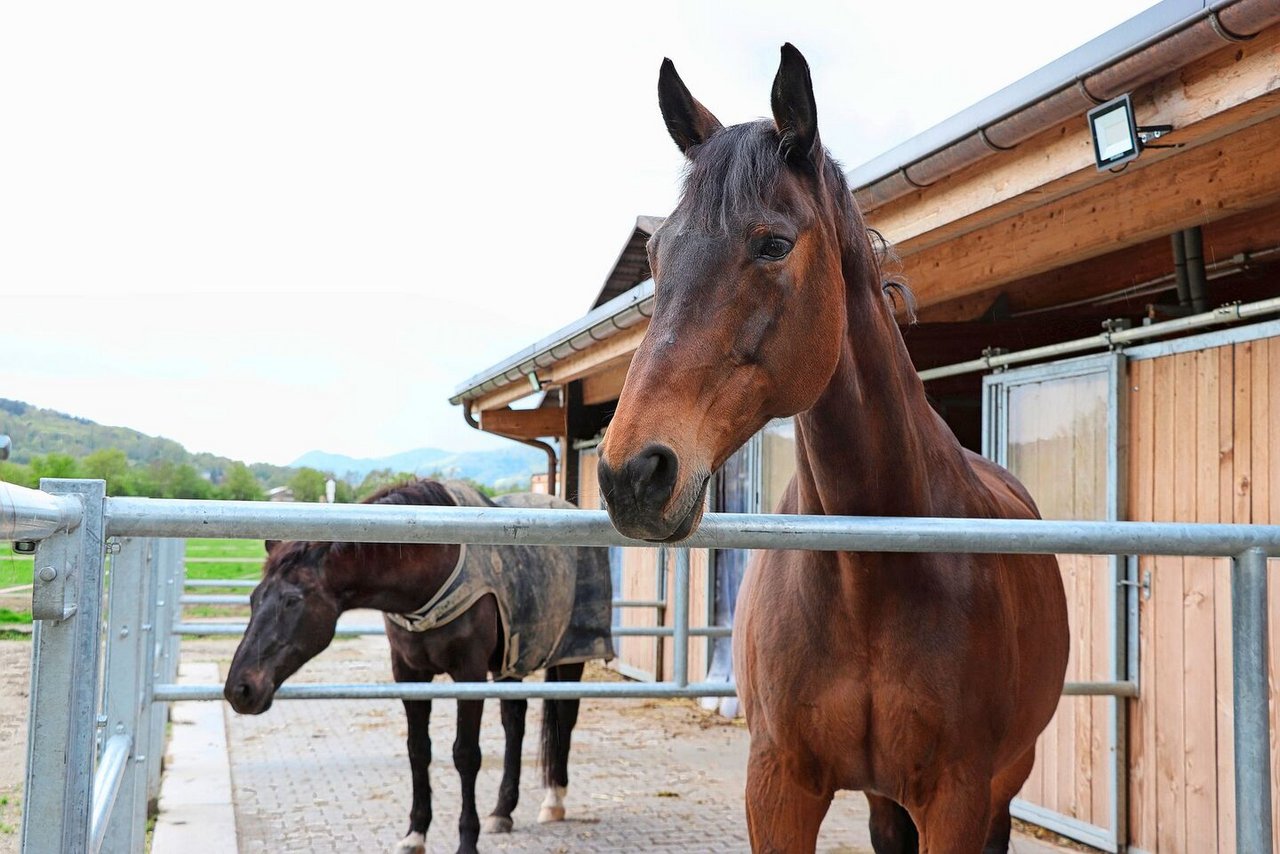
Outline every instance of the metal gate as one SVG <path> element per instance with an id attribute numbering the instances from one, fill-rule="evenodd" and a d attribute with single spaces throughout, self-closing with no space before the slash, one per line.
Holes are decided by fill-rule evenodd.
<path id="1" fill-rule="evenodd" d="M 1124 514 L 1122 487 L 1127 481 L 1122 450 L 1126 427 L 1122 388 L 1126 359 L 1116 352 L 991 374 L 983 378 L 983 453 L 1012 472 L 1035 495 L 1043 518 L 1118 521 Z M 1112 694 L 1109 698 L 1064 704 L 1039 740 L 1036 769 L 1011 810 L 1014 815 L 1109 852 L 1121 850 L 1127 838 L 1127 758 L 1128 704 L 1122 696 Z M 1099 555 L 1083 566 L 1071 556 L 1060 556 L 1071 621 L 1072 655 L 1067 678 L 1073 675 L 1122 683 L 1136 679 L 1136 661 L 1129 661 L 1131 648 L 1136 655 L 1137 623 L 1128 619 L 1133 586 L 1127 583 L 1130 570 L 1127 555 Z M 1055 760 L 1062 744 L 1076 781 L 1103 782 L 1106 791 L 1081 800 L 1075 784 L 1065 793 L 1037 783 L 1049 760 Z M 1072 737 L 1101 723 L 1103 739 Z M 1082 778 L 1080 767 L 1090 769 Z"/>
<path id="2" fill-rule="evenodd" d="M 38 543 L 32 613 L 37 621 L 23 839 L 24 851 L 75 853 L 100 850 L 106 838 L 128 832 L 129 843 L 112 851 L 141 851 L 142 834 L 136 810 L 140 768 L 155 757 L 159 743 L 152 728 L 168 700 L 221 700 L 221 685 L 175 685 L 172 670 L 160 665 L 170 632 L 152 609 L 176 599 L 172 575 L 165 576 L 162 539 L 191 537 L 551 545 L 646 545 L 622 538 L 601 511 L 560 512 L 532 509 L 282 504 L 104 497 L 102 481 L 44 480 L 41 492 L 0 483 L 0 538 Z M 1267 668 L 1266 556 L 1280 556 L 1280 526 L 1057 521 L 708 514 L 687 547 L 835 550 L 844 551 L 1197 555 L 1231 557 L 1237 842 L 1239 851 L 1269 851 L 1272 839 Z M 672 697 L 728 696 L 733 689 L 724 683 L 688 683 L 688 562 L 684 548 L 677 550 L 673 637 L 675 679 L 666 683 L 410 683 L 283 686 L 276 698 L 449 698 Z M 1064 695 L 1133 696 L 1138 686 L 1128 680 L 1065 684 Z M 102 604 L 104 553 L 112 552 L 109 634 L 103 636 Z M 115 647 L 105 681 L 100 672 L 103 645 Z"/>

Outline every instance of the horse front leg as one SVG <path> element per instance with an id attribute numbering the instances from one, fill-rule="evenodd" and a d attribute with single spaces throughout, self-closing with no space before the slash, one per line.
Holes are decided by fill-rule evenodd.
<path id="1" fill-rule="evenodd" d="M 815 791 L 812 787 L 813 780 L 801 781 L 785 770 L 774 747 L 759 747 L 753 743 L 747 768 L 746 808 L 749 834 L 752 850 L 756 854 L 808 854 L 815 851 L 818 832 L 832 800 L 832 793 Z"/>
<path id="2" fill-rule="evenodd" d="M 459 773 L 462 803 L 458 826 L 459 836 L 458 854 L 476 854 L 480 824 L 476 806 L 475 787 L 481 763 L 481 751 L 479 745 L 479 735 L 484 702 L 480 700 L 458 700 L 457 726 L 453 752 L 454 765 Z"/>
<path id="3" fill-rule="evenodd" d="M 546 794 L 537 818 L 540 823 L 563 821 L 565 816 L 564 800 L 569 782 L 568 767 L 572 731 L 576 725 L 580 704 L 578 699 L 545 700 L 543 706 L 541 761 Z M 559 665 L 549 668 L 546 673 L 546 682 L 579 682 L 585 668 L 585 663 Z"/>
<path id="4" fill-rule="evenodd" d="M 518 803 L 523 743 L 528 702 L 521 700 L 500 700 L 501 717 L 505 738 L 504 769 L 496 806 L 493 812 L 485 821 L 484 830 L 488 833 L 506 833 L 511 831 L 513 826 L 512 813 Z M 522 680 L 518 676 L 497 681 L 518 683 Z"/>
<path id="5" fill-rule="evenodd" d="M 907 810 L 892 800 L 872 793 L 866 794 L 870 810 L 869 830 L 874 854 L 919 854 L 919 837 L 914 823 Z"/>
<path id="6" fill-rule="evenodd" d="M 432 703 L 428 701 L 404 701 L 408 727 L 407 745 L 412 777 L 412 802 L 408 834 L 395 846 L 394 854 L 426 854 L 426 837 L 432 817 L 431 792 L 429 777 L 429 767 L 431 759 L 431 745 L 429 727 Z M 425 675 L 418 681 L 431 681 L 431 675 Z M 408 681 L 400 678 L 397 673 L 397 681 Z"/>
<path id="7" fill-rule="evenodd" d="M 920 832 L 920 851 L 924 854 L 973 854 L 984 850 L 992 826 L 991 778 L 961 769 L 953 769 L 941 775 L 928 801 L 910 809 Z"/>

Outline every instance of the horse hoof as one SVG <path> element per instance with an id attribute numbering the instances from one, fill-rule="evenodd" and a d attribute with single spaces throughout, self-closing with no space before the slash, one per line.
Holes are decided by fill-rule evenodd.
<path id="1" fill-rule="evenodd" d="M 392 854 L 426 854 L 425 838 L 425 834 L 421 833 L 412 832 L 399 842 L 393 850 Z"/>
<path id="2" fill-rule="evenodd" d="M 488 834 L 495 834 L 510 833 L 513 828 L 513 821 L 510 817 L 495 815 L 491 815 L 485 818 L 483 826 L 483 831 Z"/>
<path id="3" fill-rule="evenodd" d="M 565 808 L 562 806 L 542 806 L 539 813 L 538 820 L 539 823 L 546 823 L 563 821 L 565 818 Z"/>

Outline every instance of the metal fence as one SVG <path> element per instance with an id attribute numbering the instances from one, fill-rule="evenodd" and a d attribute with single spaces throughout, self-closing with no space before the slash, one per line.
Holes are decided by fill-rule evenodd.
<path id="1" fill-rule="evenodd" d="M 30 731 L 22 846 L 28 852 L 141 851 L 146 804 L 157 786 L 166 702 L 176 700 L 219 700 L 221 685 L 176 685 L 175 633 L 192 629 L 176 620 L 184 582 L 180 539 L 190 537 L 548 545 L 649 546 L 618 535 L 602 511 L 561 512 L 529 509 L 283 504 L 104 497 L 102 481 L 44 480 L 39 492 L 0 483 L 0 538 L 37 543 L 33 595 L 34 636 Z M 1231 557 L 1237 845 L 1241 852 L 1271 851 L 1272 833 L 1268 707 L 1267 556 L 1280 556 L 1280 527 L 1243 525 L 709 514 L 685 547 L 910 552 L 1130 554 Z M 730 696 L 734 686 L 721 682 L 688 682 L 688 638 L 705 630 L 689 629 L 689 561 L 687 548 L 676 550 L 673 620 L 674 679 L 664 683 L 404 683 L 283 686 L 278 698 L 485 698 Z M 1068 683 L 1063 693 L 1136 697 L 1139 686 L 1130 681 Z"/>

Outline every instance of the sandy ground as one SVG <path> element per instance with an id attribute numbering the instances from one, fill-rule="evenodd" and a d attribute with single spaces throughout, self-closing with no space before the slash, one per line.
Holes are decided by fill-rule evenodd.
<path id="1" fill-rule="evenodd" d="M 29 711 L 29 675 L 31 646 L 29 641 L 0 641 L 0 854 L 16 854 L 19 849 L 19 827 L 21 815 L 21 794 L 26 757 L 27 719 Z"/>
<path id="2" fill-rule="evenodd" d="M 532 821 L 540 796 L 535 773 L 526 774 L 515 834 L 484 838 L 485 849 L 512 851 L 746 851 L 740 784 L 748 746 L 745 728 L 684 700 L 585 701 L 583 705 L 570 772 L 577 784 L 569 803 L 577 818 L 558 826 L 540 826 Z M 384 850 L 402 833 L 407 807 L 403 714 L 396 702 L 371 703 L 282 701 L 269 714 L 254 718 L 227 715 L 241 852 L 280 850 L 339 851 Z M 0 854 L 17 854 L 28 711 L 30 642 L 0 640 Z M 296 676 L 294 681 L 383 681 L 388 679 L 384 638 L 340 640 Z M 448 757 L 453 719 L 452 703 L 442 702 L 431 724 L 439 755 L 432 769 L 438 809 L 431 850 L 452 850 L 456 842 L 456 781 Z M 865 822 L 865 801 L 856 793 L 841 793 L 824 826 L 818 850 L 828 854 L 862 854 L 870 851 Z M 486 756 L 479 801 L 487 810 L 499 775 L 501 734 L 495 703 L 488 703 L 482 741 Z M 217 662 L 224 673 L 235 647 L 234 639 L 185 639 L 182 649 L 183 660 Z M 531 703 L 525 761 L 534 769 L 539 703 Z M 342 769 L 363 787 L 357 792 L 327 792 Z M 1024 835 L 1014 842 L 1014 852 L 1046 851 Z M 589 679 L 617 679 L 612 672 L 593 666 Z"/>

